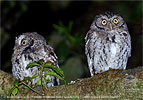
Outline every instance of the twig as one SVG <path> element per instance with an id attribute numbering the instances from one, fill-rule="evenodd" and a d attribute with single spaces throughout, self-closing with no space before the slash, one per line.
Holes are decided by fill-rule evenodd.
<path id="1" fill-rule="evenodd" d="M 20 83 L 22 84 L 29 88 L 34 92 L 42 96 L 42 94 L 40 94 L 40 93 L 36 91 L 32 88 L 23 82 Z"/>

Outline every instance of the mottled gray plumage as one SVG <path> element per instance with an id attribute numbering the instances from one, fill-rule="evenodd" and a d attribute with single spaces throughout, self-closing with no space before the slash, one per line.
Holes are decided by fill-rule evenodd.
<path id="1" fill-rule="evenodd" d="M 120 15 L 110 12 L 106 12 L 102 14 L 96 16 L 92 24 L 91 25 L 90 29 L 87 34 L 85 38 L 86 43 L 85 48 L 85 53 L 87 57 L 89 69 L 92 77 L 96 73 L 98 73 L 103 72 L 109 70 L 109 68 L 116 69 L 125 69 L 126 67 L 127 61 L 129 56 L 130 58 L 131 54 L 131 41 L 130 36 L 126 23 Z"/>
<path id="2" fill-rule="evenodd" d="M 35 32 L 30 33 L 30 32 L 28 33 L 24 33 L 21 35 L 17 37 L 16 37 L 14 49 L 14 52 L 11 59 L 12 63 L 12 71 L 13 75 L 17 80 L 21 80 L 21 81 L 26 77 L 31 77 L 36 74 L 40 74 L 38 67 L 34 67 L 32 68 L 26 69 L 27 64 L 34 61 L 40 61 L 38 60 L 42 59 L 46 62 L 47 61 L 51 61 L 55 66 L 59 67 L 58 65 L 57 58 L 54 52 L 52 47 L 46 44 L 46 41 L 43 36 L 40 35 Z M 53 76 L 47 76 L 50 80 L 51 82 L 47 84 L 49 88 L 50 87 L 56 85 L 54 84 L 59 84 L 59 79 L 58 79 Z M 39 77 L 33 79 L 31 84 L 34 85 L 39 79 Z M 47 69 L 47 71 L 51 71 L 51 69 Z"/>

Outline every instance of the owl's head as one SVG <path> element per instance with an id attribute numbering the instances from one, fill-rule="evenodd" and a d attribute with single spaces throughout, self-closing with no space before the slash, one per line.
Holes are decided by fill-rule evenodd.
<path id="1" fill-rule="evenodd" d="M 43 37 L 43 36 L 40 35 L 35 32 L 30 32 L 32 33 L 28 32 L 26 33 L 24 33 L 22 34 L 17 37 L 16 36 L 15 45 L 14 49 L 21 50 L 21 51 L 30 52 L 31 51 L 32 52 L 37 49 L 41 48 L 45 43 L 46 45 L 46 41 Z"/>
<path id="2" fill-rule="evenodd" d="M 127 26 L 125 22 L 122 17 L 118 14 L 110 12 L 106 12 L 102 14 L 96 16 L 94 21 L 93 22 L 91 26 L 92 29 L 96 29 L 95 28 L 100 30 L 109 31 L 121 29 L 123 30 L 127 30 Z"/>

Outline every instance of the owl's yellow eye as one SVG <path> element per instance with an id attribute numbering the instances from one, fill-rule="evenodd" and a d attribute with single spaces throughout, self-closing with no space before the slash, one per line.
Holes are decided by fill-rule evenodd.
<path id="1" fill-rule="evenodd" d="M 26 40 L 22 40 L 21 45 L 25 46 L 27 43 L 27 41 Z"/>
<path id="2" fill-rule="evenodd" d="M 105 20 L 102 20 L 101 24 L 104 25 L 108 24 L 107 23 L 107 20 L 103 19 Z"/>
<path id="3" fill-rule="evenodd" d="M 115 24 L 118 24 L 118 19 L 115 18 L 113 21 Z"/>

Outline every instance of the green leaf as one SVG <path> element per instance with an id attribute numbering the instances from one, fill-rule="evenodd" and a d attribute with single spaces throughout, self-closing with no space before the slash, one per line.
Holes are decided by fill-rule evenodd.
<path id="1" fill-rule="evenodd" d="M 75 43 L 76 39 L 75 37 L 71 36 L 68 37 L 71 42 L 74 43 Z"/>
<path id="2" fill-rule="evenodd" d="M 57 30 L 59 34 L 65 34 L 66 30 L 65 31 L 65 27 L 59 25 L 53 24 L 53 27 Z"/>
<path id="3" fill-rule="evenodd" d="M 34 62 L 30 63 L 26 66 L 26 69 L 31 68 L 36 66 L 40 66 L 40 63 L 39 65 L 37 61 Z"/>
<path id="4" fill-rule="evenodd" d="M 73 21 L 70 21 L 68 27 L 68 31 L 70 34 L 72 29 L 73 23 Z"/>
<path id="5" fill-rule="evenodd" d="M 44 80 L 49 80 L 49 78 L 48 77 L 44 77 Z"/>
<path id="6" fill-rule="evenodd" d="M 47 72 L 47 68 L 43 68 L 45 69 L 42 71 Z"/>
<path id="7" fill-rule="evenodd" d="M 50 81 L 48 77 L 44 77 L 44 80 L 46 83 Z"/>
<path id="8" fill-rule="evenodd" d="M 14 84 L 15 87 L 18 87 L 19 83 L 19 81 L 15 81 Z"/>
<path id="9" fill-rule="evenodd" d="M 37 61 L 38 64 L 42 65 L 44 61 L 43 59 L 39 59 L 41 60 Z"/>
<path id="10" fill-rule="evenodd" d="M 27 90 L 30 90 L 30 88 L 26 86 L 22 87 Z"/>
<path id="11" fill-rule="evenodd" d="M 36 86 L 41 86 L 42 82 L 41 80 L 38 80 L 36 84 Z"/>
<path id="12" fill-rule="evenodd" d="M 45 63 L 49 65 L 47 66 L 51 66 L 52 64 L 52 62 L 50 61 L 48 61 Z"/>
<path id="13" fill-rule="evenodd" d="M 60 20 L 58 25 L 54 24 L 53 23 L 53 27 L 57 30 L 59 34 L 66 35 L 68 35 L 68 27 L 64 26 L 62 22 Z M 72 26 L 68 26 L 70 27 Z M 70 29 L 71 28 L 69 28 L 69 29 Z"/>
<path id="14" fill-rule="evenodd" d="M 18 88 L 16 88 L 12 91 L 12 95 L 15 96 L 18 92 Z"/>
<path id="15" fill-rule="evenodd" d="M 44 67 L 40 67 L 39 71 L 40 69 L 40 73 L 42 73 L 42 68 Z"/>
<path id="16" fill-rule="evenodd" d="M 51 66 L 53 65 L 49 66 L 48 64 L 45 64 L 44 67 L 49 68 L 51 68 L 54 72 L 59 74 L 60 76 L 64 76 L 64 75 L 63 71 L 59 68 L 56 67 L 58 66 Z"/>
<path id="17" fill-rule="evenodd" d="M 62 77 L 58 75 L 58 74 L 53 71 L 51 71 L 44 74 L 47 75 L 54 76 L 62 80 L 64 80 L 64 76 Z"/>
<path id="18" fill-rule="evenodd" d="M 32 80 L 32 77 L 24 77 L 24 81 L 28 82 L 28 81 Z"/>
<path id="19" fill-rule="evenodd" d="M 40 75 L 36 74 L 32 76 L 32 80 L 33 79 L 39 76 Z"/>

